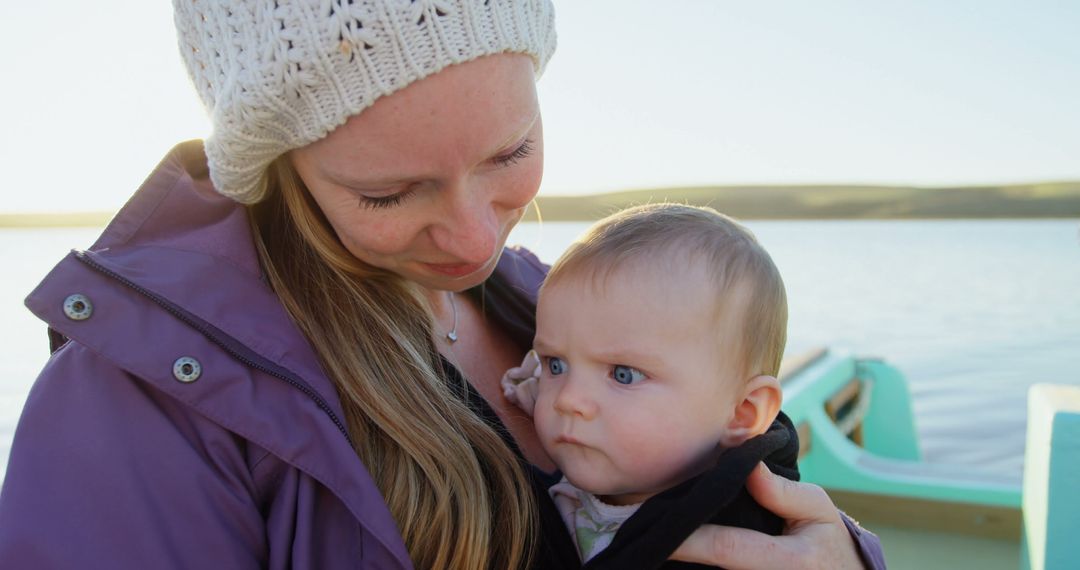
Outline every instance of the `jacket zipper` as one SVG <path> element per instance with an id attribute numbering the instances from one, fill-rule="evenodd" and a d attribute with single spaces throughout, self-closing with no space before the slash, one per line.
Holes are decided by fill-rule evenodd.
<path id="1" fill-rule="evenodd" d="M 350 447 L 355 447 L 345 425 L 320 395 L 304 381 L 285 368 L 269 362 L 264 358 L 244 353 L 251 351 L 246 346 L 225 334 L 212 325 L 192 315 L 163 298 L 93 260 L 86 252 L 75 250 L 75 257 L 96 271 L 109 277 L 152 301 L 186 324 L 195 329 L 235 359 L 250 367 L 286 382 L 312 399 L 316 404 L 331 420 L 348 441 Z"/>

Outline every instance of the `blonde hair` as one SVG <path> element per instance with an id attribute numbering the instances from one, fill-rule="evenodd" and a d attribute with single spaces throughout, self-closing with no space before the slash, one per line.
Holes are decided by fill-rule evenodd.
<path id="1" fill-rule="evenodd" d="M 285 156 L 271 164 L 267 199 L 249 208 L 260 259 L 279 298 L 317 352 L 340 397 L 352 442 L 384 497 L 413 560 L 418 568 L 523 568 L 530 560 L 536 514 L 532 493 L 522 464 L 497 433 L 451 392 L 432 338 L 433 316 L 418 286 L 396 275 L 361 263 L 342 245 Z"/>
<path id="2" fill-rule="evenodd" d="M 736 355 L 740 371 L 748 378 L 761 374 L 777 376 L 786 342 L 787 308 L 786 294 L 781 277 L 771 258 L 750 231 L 733 219 L 710 208 L 667 203 L 630 207 L 599 221 L 567 249 L 551 269 L 542 289 L 548 289 L 570 277 L 589 276 L 601 287 L 609 275 L 631 264 L 636 268 L 647 265 L 665 271 L 684 271 L 693 264 L 700 264 L 709 277 L 716 301 L 713 308 L 715 321 L 731 323 L 721 335 L 721 343 L 732 345 L 727 353 Z"/>

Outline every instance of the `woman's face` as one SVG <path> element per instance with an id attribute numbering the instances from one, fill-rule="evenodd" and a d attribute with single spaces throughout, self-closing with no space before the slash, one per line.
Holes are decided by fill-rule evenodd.
<path id="1" fill-rule="evenodd" d="M 346 248 L 361 261 L 395 273 L 431 289 L 460 291 L 477 285 L 491 275 L 509 233 L 539 189 L 543 164 L 543 137 L 531 58 L 523 55 L 500 54 L 452 66 L 381 99 L 319 141 L 290 153 L 293 165 Z"/>

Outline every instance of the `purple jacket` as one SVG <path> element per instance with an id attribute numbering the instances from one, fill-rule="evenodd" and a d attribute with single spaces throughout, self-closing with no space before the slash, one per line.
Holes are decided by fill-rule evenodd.
<path id="1" fill-rule="evenodd" d="M 340 403 L 311 346 L 290 320 L 261 273 L 243 207 L 213 192 L 200 142 L 188 142 L 174 148 L 88 251 L 74 252 L 62 260 L 27 299 L 27 306 L 50 326 L 54 339 L 71 339 L 54 353 L 30 393 L 16 432 L 0 501 L 0 566 L 7 568 L 327 568 L 412 568 L 403 543 L 377 488 L 349 442 Z M 545 270 L 530 254 L 506 250 L 496 270 L 506 281 L 535 294 Z M 881 555 L 875 536 L 853 533 L 865 556 Z"/>

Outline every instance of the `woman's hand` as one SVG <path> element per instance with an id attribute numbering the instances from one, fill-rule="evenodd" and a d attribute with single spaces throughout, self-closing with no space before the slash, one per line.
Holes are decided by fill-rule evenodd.
<path id="1" fill-rule="evenodd" d="M 719 566 L 732 570 L 775 568 L 790 569 L 863 569 L 853 541 L 836 508 L 822 488 L 812 484 L 795 482 L 773 474 L 762 464 L 758 464 L 747 481 L 747 490 L 759 504 L 786 520 L 785 535 L 773 536 L 748 529 L 710 525 L 704 525 L 692 534 L 671 557 L 676 560 Z"/>

